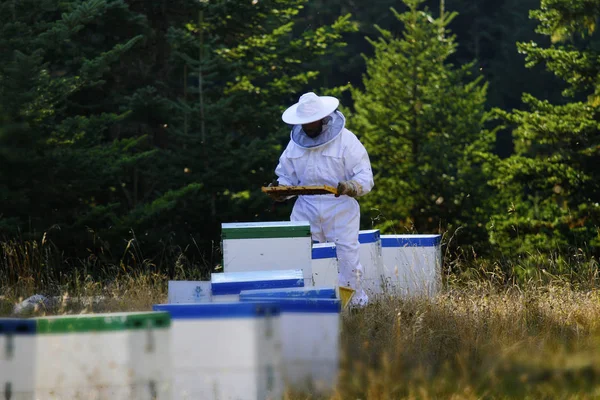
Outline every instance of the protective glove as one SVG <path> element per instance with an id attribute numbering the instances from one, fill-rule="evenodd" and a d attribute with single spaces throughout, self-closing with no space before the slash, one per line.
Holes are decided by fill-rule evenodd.
<path id="1" fill-rule="evenodd" d="M 271 196 L 275 202 L 283 202 L 287 200 L 287 196 L 272 194 Z M 269 187 L 275 187 L 279 186 L 279 183 L 277 179 L 273 180 L 268 186 Z"/>
<path id="2" fill-rule="evenodd" d="M 347 180 L 349 181 L 340 182 L 338 185 L 337 189 L 337 193 L 334 197 L 338 197 L 341 195 L 347 195 L 351 197 L 356 197 L 359 195 L 360 191 L 360 186 L 357 182 L 352 180 Z"/>

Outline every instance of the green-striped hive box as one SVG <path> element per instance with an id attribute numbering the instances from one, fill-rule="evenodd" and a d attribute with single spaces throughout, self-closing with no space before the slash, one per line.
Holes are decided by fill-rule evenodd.
<path id="1" fill-rule="evenodd" d="M 61 399 L 89 398 L 102 399 L 168 399 L 171 381 L 170 333 L 171 319 L 167 312 L 136 312 L 126 313 L 97 314 L 45 317 L 23 320 L 34 325 L 28 335 L 12 331 L 0 332 L 0 346 L 4 346 L 4 356 L 0 360 L 0 376 L 11 376 L 11 382 L 5 379 L 2 398 Z M 11 346 L 11 354 L 7 354 L 6 348 Z M 12 397 L 6 398 L 8 388 Z"/>
<path id="2" fill-rule="evenodd" d="M 311 250 L 312 246 L 310 227 L 308 221 L 279 221 L 271 222 L 222 223 L 222 235 L 223 267 L 225 272 L 257 271 L 262 270 L 302 270 L 305 281 L 305 286 L 312 286 Z"/>

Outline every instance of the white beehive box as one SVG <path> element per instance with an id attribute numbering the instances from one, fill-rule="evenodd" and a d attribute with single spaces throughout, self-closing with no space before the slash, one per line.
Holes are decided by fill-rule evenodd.
<path id="1" fill-rule="evenodd" d="M 306 281 L 305 286 L 312 286 L 311 249 L 311 237 L 309 222 L 285 221 L 279 222 L 222 223 L 223 271 L 228 272 L 297 269 L 302 270 Z"/>
<path id="2" fill-rule="evenodd" d="M 383 293 L 383 265 L 381 239 L 379 230 L 364 230 L 359 232 L 359 241 L 360 245 L 359 256 L 360 262 L 363 268 L 362 287 L 369 296 L 375 297 Z"/>
<path id="3" fill-rule="evenodd" d="M 383 271 L 385 279 L 385 287 L 390 293 L 410 296 L 419 295 L 432 296 L 439 291 L 441 284 L 441 268 L 442 264 L 441 243 L 441 235 L 435 234 L 408 234 L 404 235 L 381 235 L 383 262 Z"/>
<path id="4" fill-rule="evenodd" d="M 185 303 L 207 303 L 212 301 L 211 288 L 211 281 L 168 281 L 168 304 Z"/>
<path id="5" fill-rule="evenodd" d="M 293 297 L 269 297 L 263 294 L 255 297 L 241 296 L 241 301 L 264 301 L 275 302 L 279 305 L 281 312 L 281 331 L 283 354 L 283 381 L 286 386 L 300 390 L 312 390 L 321 394 L 330 392 L 336 387 L 339 367 L 339 357 L 340 319 L 341 303 L 339 299 L 323 298 L 310 298 L 317 292 L 307 292 L 307 297 L 297 297 L 297 293 L 293 293 Z"/>
<path id="6" fill-rule="evenodd" d="M 0 319 L 0 399 L 5 399 L 34 400 L 35 384 L 34 372 L 36 368 L 36 326 L 35 321 L 24 319 Z"/>
<path id="7" fill-rule="evenodd" d="M 319 243 L 313 244 L 312 251 L 312 271 L 314 286 L 318 287 L 323 286 L 331 286 L 335 287 L 339 285 L 339 267 L 338 263 L 335 243 Z"/>
<path id="8" fill-rule="evenodd" d="M 184 304 L 155 305 L 152 309 L 170 312 L 172 319 L 172 358 L 174 382 L 172 396 L 173 400 L 185 399 L 220 400 L 238 399 L 251 400 L 282 399 L 283 387 L 281 375 L 281 340 L 279 326 L 279 308 L 276 304 L 263 303 L 239 302 L 233 303 Z"/>
<path id="9" fill-rule="evenodd" d="M 238 301 L 240 292 L 245 290 L 291 288 L 304 286 L 305 281 L 301 270 L 270 270 L 268 271 L 255 271 L 235 272 L 213 273 L 211 276 L 211 290 L 213 302 L 227 302 Z"/>
<path id="10" fill-rule="evenodd" d="M 168 399 L 171 388 L 170 347 L 170 317 L 168 313 L 137 312 L 127 313 L 77 315 L 36 318 L 37 330 L 36 356 L 37 366 L 33 371 L 35 382 L 35 398 L 46 399 L 147 399 Z"/>

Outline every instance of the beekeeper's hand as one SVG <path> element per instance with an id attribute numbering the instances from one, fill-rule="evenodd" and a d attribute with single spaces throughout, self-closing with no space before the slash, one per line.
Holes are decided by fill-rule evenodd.
<path id="1" fill-rule="evenodd" d="M 287 198 L 287 196 L 280 195 L 276 194 L 272 194 L 271 196 L 275 202 L 284 202 Z M 278 180 L 276 179 L 267 186 L 269 187 L 275 187 L 280 186 Z"/>
<path id="2" fill-rule="evenodd" d="M 338 185 L 337 189 L 337 193 L 334 197 L 338 197 L 341 195 L 346 195 L 351 197 L 355 197 L 359 195 L 360 191 L 360 185 L 356 182 L 352 180 L 341 182 Z"/>

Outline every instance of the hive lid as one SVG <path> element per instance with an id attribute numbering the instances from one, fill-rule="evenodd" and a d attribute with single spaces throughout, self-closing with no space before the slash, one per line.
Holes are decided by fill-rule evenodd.
<path id="1" fill-rule="evenodd" d="M 309 287 L 305 288 L 300 288 L 271 289 L 265 290 L 245 290 L 240 293 L 240 299 L 245 298 L 261 298 L 265 299 L 276 298 L 313 298 L 336 299 L 336 293 L 335 288 L 323 287 L 322 288 L 316 287 Z"/>
<path id="2" fill-rule="evenodd" d="M 249 298 L 239 299 L 243 302 L 255 302 L 266 301 L 276 303 L 282 313 L 340 313 L 342 306 L 341 301 L 337 299 L 311 298 L 270 297 L 269 299 L 258 297 L 247 297 Z"/>
<path id="3" fill-rule="evenodd" d="M 86 314 L 84 315 L 66 315 L 47 317 L 39 317 L 34 319 L 37 324 L 37 334 L 43 334 L 97 332 L 135 330 L 153 328 L 168 328 L 171 322 L 169 314 L 164 312 L 124 312 L 120 313 Z"/>
<path id="4" fill-rule="evenodd" d="M 19 318 L 0 318 L 0 335 L 6 335 L 10 334 L 15 335 L 30 335 L 35 334 L 37 329 L 36 322 L 31 319 Z"/>
<path id="5" fill-rule="evenodd" d="M 380 231 L 377 229 L 373 230 L 365 230 L 359 231 L 359 243 L 363 244 L 374 243 L 380 240 Z"/>
<path id="6" fill-rule="evenodd" d="M 337 256 L 336 247 L 335 243 L 319 243 L 313 245 L 312 250 L 312 259 L 317 259 L 336 258 Z"/>
<path id="7" fill-rule="evenodd" d="M 311 237 L 310 229 L 310 225 L 308 221 L 277 221 L 273 222 L 255 222 L 233 223 L 222 223 L 222 240 L 241 239 L 279 238 L 307 237 Z"/>
<path id="8" fill-rule="evenodd" d="M 382 243 L 382 247 L 433 247 L 439 245 L 441 241 L 441 234 L 406 234 L 404 235 L 382 235 L 381 238 Z"/>
<path id="9" fill-rule="evenodd" d="M 272 289 L 298 287 L 304 287 L 304 278 L 302 270 L 268 270 L 264 271 L 249 271 L 233 272 L 213 273 L 211 276 L 211 288 L 213 296 L 218 295 L 238 294 L 244 290 L 267 289 Z"/>
<path id="10" fill-rule="evenodd" d="M 173 320 L 182 319 L 215 319 L 238 318 L 254 318 L 279 315 L 280 309 L 276 303 L 272 302 L 268 302 L 264 300 L 260 302 L 242 302 L 220 303 L 201 303 L 179 304 L 158 304 L 153 306 L 153 310 L 168 312 Z"/>

